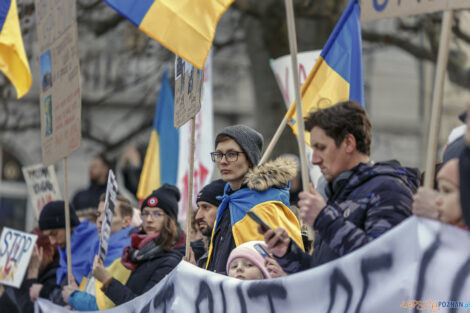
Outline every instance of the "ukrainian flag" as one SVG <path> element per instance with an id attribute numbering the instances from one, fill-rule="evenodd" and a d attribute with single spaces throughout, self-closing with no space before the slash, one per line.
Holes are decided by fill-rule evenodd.
<path id="1" fill-rule="evenodd" d="M 20 98 L 28 92 L 32 83 L 32 77 L 27 57 L 25 51 L 22 38 L 17 11 L 16 0 L 0 0 L 0 69 L 12 83 L 16 90 L 18 99 Z"/>
<path id="2" fill-rule="evenodd" d="M 310 112 L 329 107 L 341 101 L 354 100 L 364 106 L 363 74 L 362 69 L 362 41 L 360 19 L 360 8 L 357 0 L 351 0 L 334 29 L 322 51 L 318 59 L 302 87 L 302 112 L 304 118 L 308 116 Z M 296 119 L 296 108 L 294 102 L 288 111 L 286 117 L 295 134 L 297 134 Z M 307 135 L 306 141 L 309 142 L 309 133 Z"/>
<path id="3" fill-rule="evenodd" d="M 211 47 L 218 21 L 223 14 L 234 0 L 140 0 L 136 1 L 124 0 L 105 0 L 106 3 L 132 22 L 141 30 L 173 52 L 202 70 Z"/>
<path id="4" fill-rule="evenodd" d="M 158 188 L 165 183 L 176 185 L 177 176 L 179 137 L 178 131 L 174 126 L 174 95 L 168 79 L 168 69 L 164 70 L 161 86 L 156 105 L 152 132 L 146 154 L 137 192 L 137 199 L 145 199 L 154 190 Z"/>

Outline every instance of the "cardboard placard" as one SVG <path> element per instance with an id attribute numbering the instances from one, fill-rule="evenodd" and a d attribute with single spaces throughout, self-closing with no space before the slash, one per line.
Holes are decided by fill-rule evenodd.
<path id="1" fill-rule="evenodd" d="M 21 168 L 27 185 L 30 198 L 35 214 L 39 215 L 43 207 L 49 202 L 62 199 L 62 198 L 53 164 L 45 168 L 42 164 L 38 164 L 29 166 Z"/>
<path id="2" fill-rule="evenodd" d="M 37 239 L 37 235 L 27 233 L 4 227 L 0 239 L 0 283 L 18 288 L 20 287 L 27 269 L 32 252 Z"/>
<path id="3" fill-rule="evenodd" d="M 192 118 L 200 111 L 203 80 L 203 71 L 200 70 L 192 65 L 192 64 L 177 56 L 175 60 L 175 107 L 174 124 L 176 129 L 180 127 Z"/>
<path id="4" fill-rule="evenodd" d="M 41 75 L 40 94 L 41 132 L 43 165 L 48 166 L 69 155 L 81 146 L 81 96 L 76 13 L 76 2 L 65 0 L 35 0 L 35 11 L 40 57 L 40 71 Z"/>
<path id="5" fill-rule="evenodd" d="M 466 0 L 419 0 L 421 1 L 413 0 L 402 1 L 392 0 L 360 0 L 361 12 L 361 21 L 368 21 L 377 19 L 406 16 L 429 13 L 446 10 L 457 9 L 470 8 L 470 1 Z"/>

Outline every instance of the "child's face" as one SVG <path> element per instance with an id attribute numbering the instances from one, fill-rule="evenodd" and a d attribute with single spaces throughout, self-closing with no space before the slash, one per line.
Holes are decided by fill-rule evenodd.
<path id="1" fill-rule="evenodd" d="M 252 280 L 263 279 L 264 277 L 260 269 L 249 260 L 245 258 L 236 258 L 231 262 L 228 275 L 235 278 L 246 280 Z"/>
<path id="2" fill-rule="evenodd" d="M 438 181 L 439 189 L 440 193 L 436 201 L 438 206 L 438 210 L 440 214 L 440 219 L 442 222 L 449 223 L 454 225 L 461 226 L 465 225 L 462 215 L 462 212 L 460 204 L 460 197 L 459 186 L 456 186 L 450 182 L 442 179 Z"/>

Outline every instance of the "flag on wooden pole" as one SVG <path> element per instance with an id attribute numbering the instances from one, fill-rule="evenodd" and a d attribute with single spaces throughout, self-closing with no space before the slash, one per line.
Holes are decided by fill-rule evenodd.
<path id="1" fill-rule="evenodd" d="M 354 100 L 364 106 L 363 76 L 362 67 L 362 41 L 360 19 L 360 7 L 356 0 L 351 0 L 334 29 L 322 51 L 318 59 L 302 87 L 302 114 L 305 118 L 311 112 L 331 106 L 341 101 Z M 297 135 L 295 101 L 291 106 L 286 115 L 289 125 Z M 309 137 L 307 133 L 306 141 L 309 142 Z"/>

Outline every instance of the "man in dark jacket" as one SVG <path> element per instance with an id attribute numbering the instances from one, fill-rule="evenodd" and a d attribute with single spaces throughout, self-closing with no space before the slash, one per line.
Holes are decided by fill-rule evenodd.
<path id="1" fill-rule="evenodd" d="M 106 159 L 104 155 L 97 155 L 91 160 L 89 170 L 90 184 L 87 189 L 81 190 L 74 195 L 72 202 L 77 215 L 83 214 L 83 211 L 93 210 L 97 210 L 98 205 L 100 201 L 100 196 L 106 192 L 108 171 L 111 167 L 110 161 Z"/>
<path id="2" fill-rule="evenodd" d="M 264 233 L 266 242 L 286 272 L 295 272 L 313 267 L 334 260 L 359 248 L 378 237 L 411 215 L 412 196 L 419 184 L 419 174 L 417 170 L 402 167 L 395 161 L 372 164 L 369 159 L 371 137 L 370 132 L 371 125 L 363 108 L 353 101 L 339 103 L 332 107 L 314 112 L 306 120 L 306 129 L 310 131 L 310 143 L 314 150 L 312 163 L 319 166 L 328 183 L 325 192 L 328 197 L 327 201 L 312 188 L 310 192 L 302 192 L 299 196 L 299 210 L 304 222 L 313 226 L 316 231 L 313 256 L 306 254 L 289 239 L 283 229 L 271 230 Z"/>

